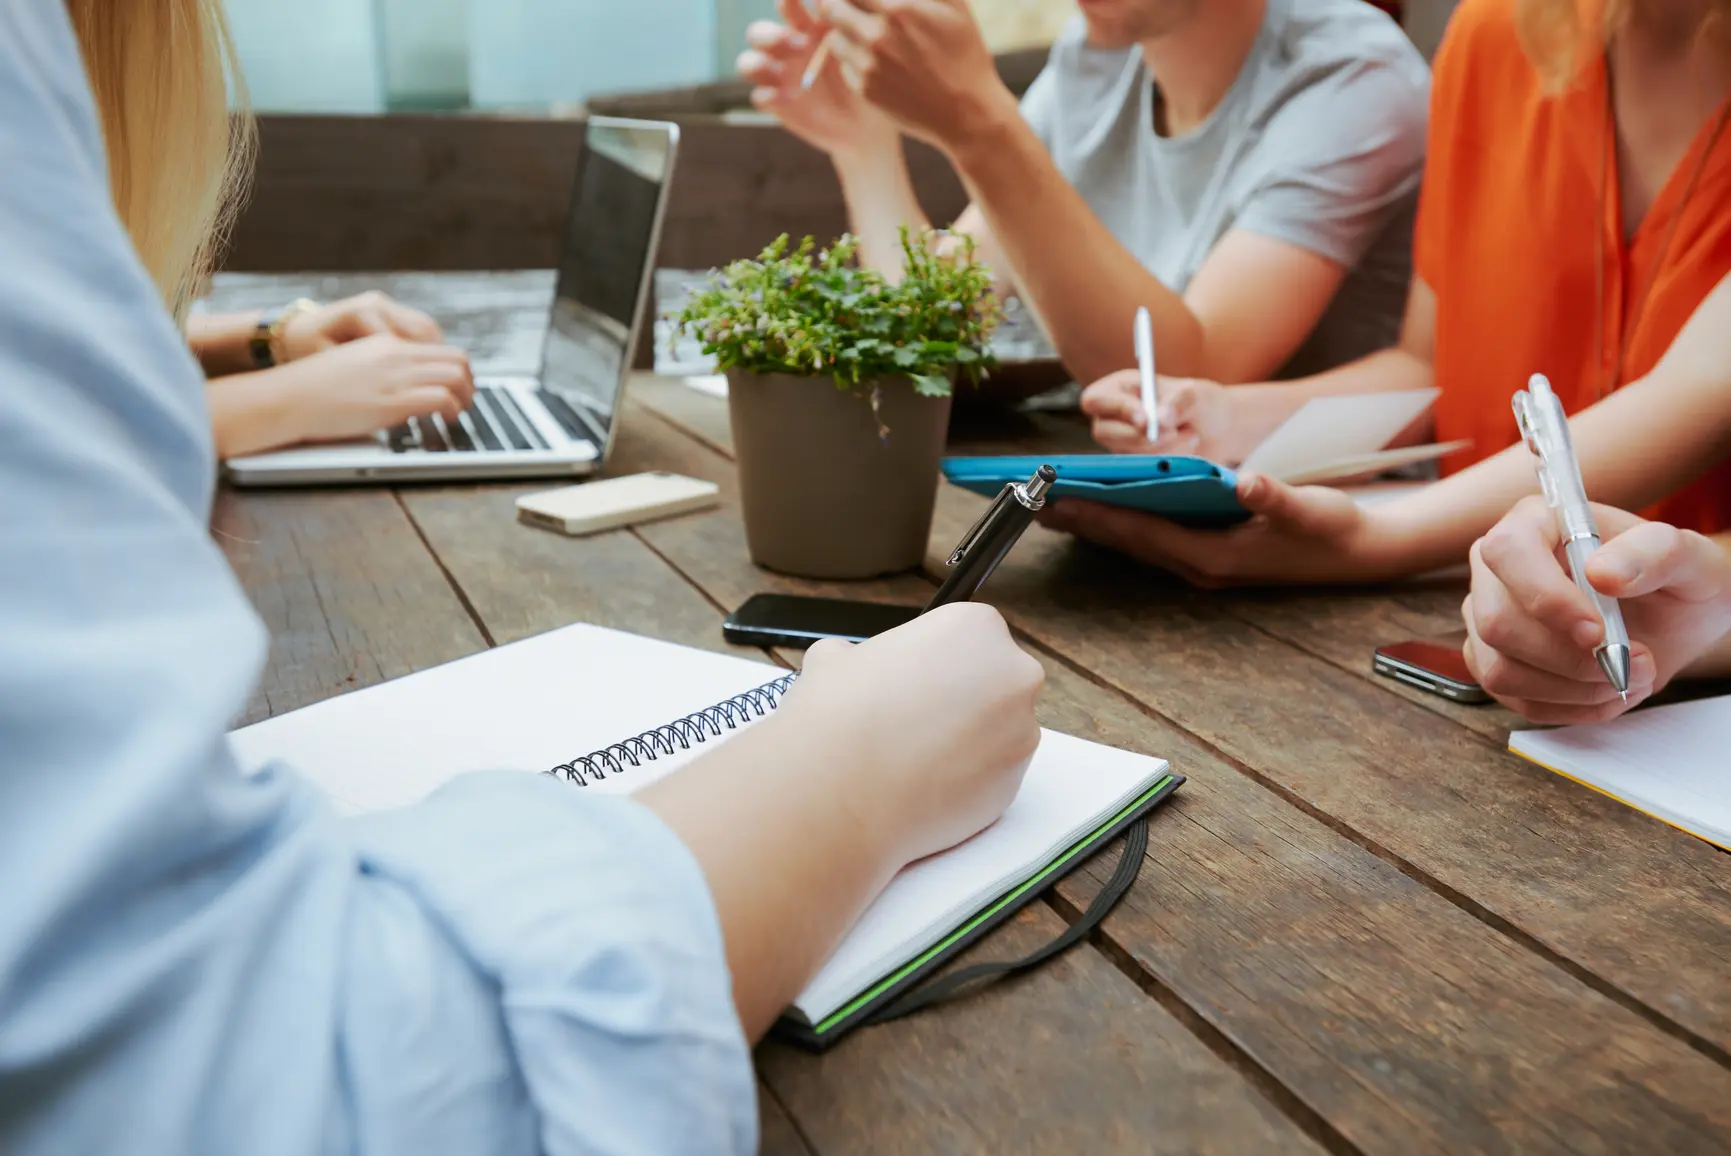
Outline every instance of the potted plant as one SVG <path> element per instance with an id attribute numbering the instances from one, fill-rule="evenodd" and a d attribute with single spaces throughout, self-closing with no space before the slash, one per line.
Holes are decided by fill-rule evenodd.
<path id="1" fill-rule="evenodd" d="M 905 273 L 898 283 L 854 263 L 858 243 L 850 236 L 821 251 L 809 236 L 795 249 L 784 235 L 755 259 L 733 262 L 690 299 L 676 323 L 699 338 L 729 379 L 728 395 L 748 545 L 757 565 L 798 576 L 828 579 L 864 578 L 920 566 L 927 545 L 954 384 L 963 376 L 976 383 L 991 364 L 987 341 L 1000 316 L 987 270 L 975 261 L 971 240 L 945 256 L 936 252 L 939 234 L 902 230 Z"/>

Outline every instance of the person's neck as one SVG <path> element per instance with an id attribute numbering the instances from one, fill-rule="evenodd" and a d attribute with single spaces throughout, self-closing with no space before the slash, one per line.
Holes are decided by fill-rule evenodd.
<path id="1" fill-rule="evenodd" d="M 1163 113 L 1157 124 L 1164 136 L 1180 136 L 1200 126 L 1220 103 L 1240 73 L 1261 28 L 1266 13 L 1266 0 L 1209 0 L 1196 6 L 1193 16 L 1173 32 L 1141 43 L 1144 60 L 1155 78 Z"/>
<path id="2" fill-rule="evenodd" d="M 1616 85 L 1632 86 L 1716 106 L 1731 87 L 1731 54 L 1723 34 L 1716 35 L 1702 28 L 1708 7 L 1699 0 L 1659 0 L 1636 7 L 1611 39 L 1606 56 Z"/>

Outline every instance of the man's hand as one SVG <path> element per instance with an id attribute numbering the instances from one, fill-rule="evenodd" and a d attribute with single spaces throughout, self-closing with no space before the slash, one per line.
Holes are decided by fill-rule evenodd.
<path id="1" fill-rule="evenodd" d="M 756 21 L 746 30 L 747 48 L 737 59 L 739 75 L 755 86 L 751 95 L 754 106 L 776 116 L 785 128 L 816 148 L 838 157 L 899 145 L 899 131 L 884 113 L 874 108 L 844 81 L 839 68 L 833 61 L 821 67 L 809 91 L 802 86 L 803 78 L 829 28 L 809 15 L 804 0 L 776 0 L 782 22 Z"/>
<path id="2" fill-rule="evenodd" d="M 997 75 L 995 63 L 966 0 L 821 0 L 820 16 L 832 28 L 830 42 L 835 64 L 847 85 L 892 118 L 903 130 L 955 154 L 990 124 L 1019 114 L 1016 100 Z"/>
<path id="3" fill-rule="evenodd" d="M 349 342 L 380 334 L 393 334 L 408 341 L 434 344 L 442 341 L 442 333 L 438 325 L 426 314 L 397 302 L 376 289 L 289 318 L 283 327 L 282 340 L 289 361 L 295 361 Z"/>
<path id="4" fill-rule="evenodd" d="M 1486 690 L 1514 711 L 1538 723 L 1582 723 L 1613 718 L 1657 692 L 1731 631 L 1731 560 L 1721 548 L 1700 535 L 1603 506 L 1593 509 L 1606 542 L 1589 560 L 1585 575 L 1597 591 L 1618 599 L 1632 645 L 1628 703 L 1609 685 L 1592 652 L 1604 639 L 1603 625 L 1588 598 L 1576 587 L 1559 555 L 1560 533 L 1555 515 L 1539 497 L 1528 497 L 1472 548 L 1472 589 L 1462 609 L 1469 636 L 1464 653 L 1469 667 Z"/>
<path id="5" fill-rule="evenodd" d="M 1234 396 L 1246 387 L 1227 387 L 1205 379 L 1161 377 L 1158 384 L 1159 436 L 1153 443 L 1147 440 L 1147 417 L 1142 405 L 1139 373 L 1134 369 L 1117 372 L 1092 384 L 1082 393 L 1082 411 L 1092 419 L 1092 435 L 1099 444 L 1115 453 L 1194 455 L 1235 466 L 1254 448 L 1237 418 Z"/>
<path id="6" fill-rule="evenodd" d="M 1253 518 L 1238 526 L 1221 530 L 1187 529 L 1163 518 L 1127 508 L 1070 500 L 1049 503 L 1038 519 L 1052 529 L 1068 532 L 1172 572 L 1200 587 L 1302 582 L 1372 581 L 1391 576 L 1402 568 L 1391 528 L 1376 520 L 1339 490 L 1319 486 L 1291 487 L 1262 475 L 1244 474 L 1238 478 L 1237 497 Z"/>

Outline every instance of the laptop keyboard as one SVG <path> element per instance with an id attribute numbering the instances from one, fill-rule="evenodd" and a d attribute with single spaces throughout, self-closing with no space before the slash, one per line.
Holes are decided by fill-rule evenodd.
<path id="1" fill-rule="evenodd" d="M 510 450 L 545 450 L 551 447 L 508 391 L 497 387 L 477 385 L 473 404 L 454 422 L 435 414 L 413 419 L 384 433 L 387 446 L 395 453 L 413 452 L 495 453 Z M 548 392 L 539 395 L 559 424 L 576 440 L 585 437 L 568 405 Z"/>

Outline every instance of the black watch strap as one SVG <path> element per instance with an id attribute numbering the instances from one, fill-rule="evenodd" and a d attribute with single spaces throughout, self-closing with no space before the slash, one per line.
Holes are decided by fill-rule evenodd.
<path id="1" fill-rule="evenodd" d="M 268 369 L 274 367 L 277 363 L 272 347 L 272 331 L 285 312 L 283 308 L 267 309 L 261 313 L 249 341 L 249 349 L 254 366 L 258 369 Z"/>

